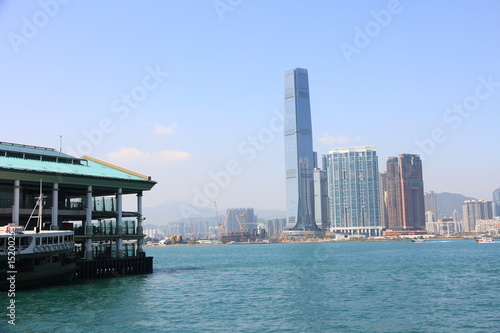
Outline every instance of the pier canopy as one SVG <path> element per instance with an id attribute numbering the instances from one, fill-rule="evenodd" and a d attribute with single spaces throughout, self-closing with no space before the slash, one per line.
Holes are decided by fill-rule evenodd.
<path id="1" fill-rule="evenodd" d="M 79 158 L 48 148 L 0 142 L 0 182 L 3 183 L 17 180 L 38 183 L 41 179 L 43 183 L 54 183 L 63 184 L 77 188 L 84 186 L 92 186 L 94 195 L 111 195 L 115 193 L 117 188 L 122 188 L 124 194 L 150 190 L 156 184 L 149 176 L 88 156 L 84 156 Z"/>

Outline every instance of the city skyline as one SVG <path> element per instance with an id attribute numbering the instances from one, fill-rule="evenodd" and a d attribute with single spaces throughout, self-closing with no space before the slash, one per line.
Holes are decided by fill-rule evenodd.
<path id="1" fill-rule="evenodd" d="M 419 153 L 424 167 L 425 191 L 460 193 L 481 200 L 491 200 L 493 190 L 500 186 L 497 168 L 500 158 L 491 152 L 500 138 L 498 130 L 500 97 L 500 46 L 494 42 L 500 23 L 496 17 L 500 4 L 489 1 L 392 2 L 382 1 L 347 2 L 319 1 L 312 5 L 304 1 L 235 2 L 223 11 L 214 7 L 212 2 L 193 4 L 180 1 L 143 3 L 108 1 L 103 4 L 55 1 L 5 1 L 0 4 L 2 18 L 0 63 L 4 130 L 0 141 L 57 148 L 68 154 L 79 156 L 86 154 L 151 176 L 158 184 L 144 199 L 145 209 L 172 200 L 213 208 L 214 200 L 221 207 L 249 207 L 286 210 L 283 139 L 283 70 L 301 66 L 309 70 L 314 148 L 320 157 L 331 148 L 376 145 L 380 171 L 388 157 L 404 153 Z M 473 152 L 474 158 L 463 158 L 465 151 Z M 83 13 L 92 13 L 92 23 Z"/>

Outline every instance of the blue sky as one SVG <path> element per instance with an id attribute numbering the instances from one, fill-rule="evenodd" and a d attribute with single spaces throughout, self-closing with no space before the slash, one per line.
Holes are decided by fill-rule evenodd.
<path id="1" fill-rule="evenodd" d="M 242 207 L 285 209 L 285 195 L 283 137 L 280 115 L 283 110 L 283 76 L 286 69 L 296 67 L 308 68 L 315 151 L 322 155 L 335 147 L 377 145 L 380 170 L 384 170 L 387 157 L 407 153 L 419 153 L 423 159 L 425 191 L 447 191 L 490 200 L 491 192 L 500 185 L 498 144 L 500 140 L 500 46 L 498 42 L 500 1 L 303 1 L 299 0 L 251 1 L 246 0 L 150 1 L 82 1 L 42 0 L 37 1 L 0 1 L 0 104 L 2 108 L 2 141 L 59 148 L 60 134 L 63 138 L 63 151 L 78 155 L 87 154 L 152 176 L 159 183 L 145 197 L 145 206 L 154 206 L 171 199 L 212 207 L 215 200 L 220 208 Z"/>

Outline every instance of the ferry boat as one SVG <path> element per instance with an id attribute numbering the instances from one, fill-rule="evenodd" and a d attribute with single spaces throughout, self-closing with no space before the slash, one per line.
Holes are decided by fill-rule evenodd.
<path id="1" fill-rule="evenodd" d="M 0 227 L 0 290 L 16 290 L 20 288 L 36 286 L 71 280 L 77 269 L 75 254 L 74 232 L 63 230 L 41 230 L 43 201 L 44 197 L 40 189 L 40 195 L 31 215 L 26 224 L 27 227 L 31 219 L 36 217 L 37 223 L 33 230 L 26 230 L 26 227 L 10 225 Z M 33 216 L 37 207 L 38 211 L 38 216 Z"/>
<path id="2" fill-rule="evenodd" d="M 71 280 L 77 268 L 75 261 L 74 244 L 74 235 L 72 231 L 42 230 L 38 232 L 35 230 L 25 231 L 22 227 L 10 226 L 0 227 L 0 290 L 12 289 L 12 285 L 16 289 Z"/>
<path id="3" fill-rule="evenodd" d="M 495 242 L 492 237 L 488 236 L 484 236 L 479 239 L 476 239 L 476 242 L 481 243 L 495 243 Z"/>

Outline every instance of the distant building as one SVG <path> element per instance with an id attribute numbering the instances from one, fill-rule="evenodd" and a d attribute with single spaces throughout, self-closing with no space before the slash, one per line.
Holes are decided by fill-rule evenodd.
<path id="1" fill-rule="evenodd" d="M 436 220 L 432 211 L 426 211 L 425 214 L 425 218 L 426 224 L 430 222 L 436 222 Z"/>
<path id="2" fill-rule="evenodd" d="M 488 234 L 492 235 L 497 236 L 500 234 L 500 219 L 481 219 L 476 221 L 475 232 L 477 233 Z"/>
<path id="3" fill-rule="evenodd" d="M 286 229 L 293 230 L 316 230 L 314 210 L 314 186 L 313 182 L 314 160 L 312 137 L 311 110 L 309 99 L 309 82 L 307 69 L 296 68 L 285 71 L 285 103 L 284 107 L 285 119 L 284 129 L 285 133 L 285 154 L 287 222 Z"/>
<path id="4" fill-rule="evenodd" d="M 457 223 L 459 222 L 459 218 L 458 211 L 456 210 L 453 211 L 453 215 L 452 217 L 454 222 Z"/>
<path id="5" fill-rule="evenodd" d="M 500 188 L 497 188 L 497 189 L 493 191 L 493 216 L 496 217 L 500 217 Z"/>
<path id="6" fill-rule="evenodd" d="M 456 233 L 460 232 L 461 230 L 458 223 L 452 219 L 447 218 L 443 218 L 438 221 L 426 222 L 426 230 L 431 233 L 439 235 L 445 235 L 449 236 Z M 432 212 L 428 211 L 428 213 L 432 214 Z"/>
<path id="7" fill-rule="evenodd" d="M 328 191 L 327 174 L 326 170 L 315 168 L 314 173 L 314 201 L 316 225 L 323 231 L 326 231 L 329 226 L 329 210 Z"/>
<path id="8" fill-rule="evenodd" d="M 438 217 L 437 200 L 436 195 L 434 191 L 430 191 L 430 192 L 425 193 L 424 198 L 425 211 L 427 212 L 431 212 L 432 214 L 433 220 L 426 220 L 426 222 L 434 222 L 438 220 L 439 216 Z M 428 217 L 428 215 L 425 216 Z"/>
<path id="9" fill-rule="evenodd" d="M 386 228 L 388 227 L 387 210 L 387 189 L 386 184 L 388 183 L 386 182 L 387 176 L 386 178 L 387 172 L 382 170 L 379 174 L 379 191 L 380 209 L 379 207 L 380 213 L 380 225 Z"/>
<path id="10" fill-rule="evenodd" d="M 485 220 L 492 219 L 493 214 L 492 211 L 492 202 L 487 200 L 466 200 L 462 205 L 463 215 L 463 219 L 462 223 L 464 232 L 474 232 L 476 229 L 476 222 L 479 220 Z"/>
<path id="11" fill-rule="evenodd" d="M 276 218 L 272 219 L 267 219 L 265 222 L 265 229 L 268 237 L 275 237 L 277 238 L 281 237 L 286 224 L 286 218 Z"/>
<path id="12" fill-rule="evenodd" d="M 228 233 L 233 232 L 238 232 L 245 229 L 257 229 L 257 218 L 255 214 L 253 208 L 231 208 L 226 210 L 226 218 L 224 223 L 225 227 L 225 231 Z"/>
<path id="13" fill-rule="evenodd" d="M 394 230 L 417 230 L 425 228 L 425 215 L 424 200 L 423 183 L 422 164 L 419 156 L 411 154 L 403 154 L 396 157 L 389 157 L 387 161 L 386 186 L 386 209 L 388 224 L 388 228 Z"/>
<path id="14" fill-rule="evenodd" d="M 355 234 L 363 234 L 369 236 L 380 236 L 381 225 L 380 220 L 380 203 L 378 162 L 375 147 L 370 146 L 352 147 L 330 149 L 327 159 L 328 191 L 331 226 L 331 232 Z"/>

